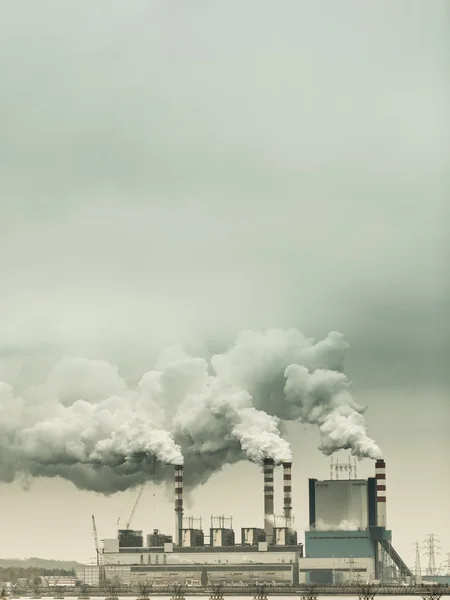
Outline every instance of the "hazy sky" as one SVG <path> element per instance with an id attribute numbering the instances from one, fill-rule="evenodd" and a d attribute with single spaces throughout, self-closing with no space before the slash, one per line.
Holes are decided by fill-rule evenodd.
<path id="1" fill-rule="evenodd" d="M 318 339 L 332 330 L 343 331 L 352 347 L 348 368 L 357 400 L 368 404 L 369 431 L 383 449 L 388 466 L 388 518 L 397 549 L 411 564 L 414 542 L 432 531 L 442 538 L 442 551 L 450 551 L 449 483 L 450 293 L 445 263 L 449 217 L 445 204 L 449 180 L 448 126 L 449 4 L 443 0 L 330 0 L 269 2 L 262 0 L 207 2 L 42 0 L 38 2 L 11 0 L 0 8 L 0 276 L 0 378 L 20 388 L 43 377 L 56 359 L 69 354 L 111 360 L 130 378 L 137 378 L 165 345 L 180 342 L 200 354 L 223 348 L 243 328 L 295 327 Z M 113 537 L 117 519 L 135 492 L 107 498 L 75 490 L 70 483 L 40 480 L 26 492 L 17 484 L 1 486 L 2 557 L 36 556 L 86 560 L 94 556 L 90 516 L 95 511 L 101 537 Z M 237 494 L 249 482 L 262 489 L 258 468 L 242 463 L 222 472 L 194 494 L 192 511 L 206 520 L 211 513 L 232 513 L 239 529 L 262 507 L 262 495 L 255 492 L 252 506 L 243 506 Z M 307 524 L 307 477 L 327 478 L 329 461 L 318 453 L 315 431 L 291 427 L 295 466 L 294 498 L 299 530 Z M 155 527 L 172 531 L 173 512 L 161 488 L 147 491 L 133 524 L 148 531 Z M 372 474 L 372 462 L 361 464 L 361 475 Z"/>

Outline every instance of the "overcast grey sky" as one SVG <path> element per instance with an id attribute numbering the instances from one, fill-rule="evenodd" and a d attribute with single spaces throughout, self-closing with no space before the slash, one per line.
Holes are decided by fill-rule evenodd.
<path id="1" fill-rule="evenodd" d="M 99 1 L 11 0 L 0 8 L 0 170 L 0 377 L 19 388 L 42 377 L 56 359 L 70 354 L 116 362 L 131 379 L 150 367 L 157 351 L 178 341 L 203 354 L 222 348 L 243 328 L 295 327 L 318 339 L 332 330 L 342 331 L 352 346 L 348 367 L 358 401 L 367 402 L 370 431 L 384 449 L 389 468 L 389 518 L 399 550 L 411 561 L 413 542 L 433 530 L 450 552 L 450 519 L 444 504 L 450 493 L 448 473 L 450 302 L 446 260 L 449 215 L 445 205 L 449 179 L 447 107 L 450 103 L 448 74 L 449 4 L 443 0 L 237 1 Z M 2 556 L 27 555 L 82 559 L 93 557 L 89 514 L 96 509 L 102 537 L 111 537 L 128 494 L 105 500 L 59 481 L 39 481 L 26 494 L 16 485 L 1 485 Z M 296 509 L 298 528 L 306 525 L 306 477 L 327 477 L 329 462 L 317 453 L 315 433 L 293 428 L 292 438 L 297 469 Z M 225 471 L 196 493 L 193 511 L 209 516 L 213 499 L 239 481 L 259 481 L 254 466 L 242 464 Z M 152 501 L 161 510 L 160 524 L 141 507 L 136 519 L 142 528 L 172 527 L 172 513 L 159 489 Z M 233 506 L 218 506 L 216 512 L 234 512 L 237 527 L 254 513 L 234 500 Z"/>

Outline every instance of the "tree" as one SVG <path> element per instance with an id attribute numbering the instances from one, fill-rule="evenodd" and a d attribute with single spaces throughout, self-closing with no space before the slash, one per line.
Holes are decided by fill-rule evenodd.
<path id="1" fill-rule="evenodd" d="M 204 587 L 205 586 L 208 584 L 208 574 L 206 569 L 203 569 L 201 573 L 201 583 Z"/>

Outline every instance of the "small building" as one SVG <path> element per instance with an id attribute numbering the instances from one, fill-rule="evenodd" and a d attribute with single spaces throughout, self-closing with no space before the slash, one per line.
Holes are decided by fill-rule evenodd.
<path id="1" fill-rule="evenodd" d="M 374 560 L 370 558 L 304 558 L 299 561 L 299 583 L 310 583 L 327 585 L 349 583 L 369 583 L 375 580 L 375 573 Z"/>
<path id="2" fill-rule="evenodd" d="M 119 530 L 118 533 L 119 547 L 124 548 L 138 548 L 143 546 L 143 532 L 140 530 L 136 530 L 127 529 L 123 530 Z"/>
<path id="3" fill-rule="evenodd" d="M 287 527 L 275 527 L 273 531 L 273 544 L 276 546 L 297 546 L 297 532 Z"/>
<path id="4" fill-rule="evenodd" d="M 181 535 L 182 543 L 182 547 L 200 547 L 204 546 L 204 535 L 202 530 L 198 529 L 194 529 L 188 528 L 190 529 L 182 529 Z"/>
<path id="5" fill-rule="evenodd" d="M 159 547 L 164 546 L 165 543 L 172 543 L 174 538 L 170 535 L 161 534 L 158 529 L 154 529 L 152 533 L 147 535 L 147 547 Z"/>
<path id="6" fill-rule="evenodd" d="M 77 577 L 53 576 L 40 576 L 39 579 L 42 587 L 50 587 L 48 588 L 58 587 L 71 588 L 76 587 L 78 581 Z"/>
<path id="7" fill-rule="evenodd" d="M 263 542 L 266 541 L 266 534 L 264 529 L 260 528 L 256 528 L 241 528 L 241 544 L 244 546 L 257 546 L 259 542 Z"/>
<path id="8" fill-rule="evenodd" d="M 235 535 L 233 529 L 219 528 L 210 528 L 210 545 L 216 547 L 229 547 L 235 545 Z"/>

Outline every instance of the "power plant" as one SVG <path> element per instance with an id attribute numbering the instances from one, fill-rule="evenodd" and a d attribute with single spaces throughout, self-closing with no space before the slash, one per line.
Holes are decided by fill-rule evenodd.
<path id="1" fill-rule="evenodd" d="M 174 467 L 175 515 L 175 535 L 165 535 L 156 529 L 145 538 L 142 531 L 126 529 L 119 530 L 116 538 L 103 540 L 103 547 L 98 549 L 98 564 L 82 566 L 77 569 L 77 577 L 86 584 L 96 586 L 107 580 L 125 585 L 182 583 L 188 585 L 225 582 L 238 585 L 269 583 L 280 585 L 294 585 L 303 583 L 336 584 L 358 581 L 362 583 L 409 583 L 413 574 L 392 546 L 392 532 L 387 528 L 386 477 L 386 463 L 382 460 L 376 460 L 374 477 L 358 480 L 350 467 L 349 479 L 331 478 L 327 480 L 309 479 L 309 528 L 305 533 L 304 544 L 299 542 L 294 528 L 292 512 L 292 463 L 283 462 L 283 517 L 277 519 L 274 514 L 274 460 L 266 459 L 263 464 L 263 513 L 260 527 L 242 527 L 239 544 L 236 540 L 231 518 L 212 517 L 208 537 L 204 534 L 201 519 L 184 518 L 183 499 L 183 466 L 178 465 Z"/>

